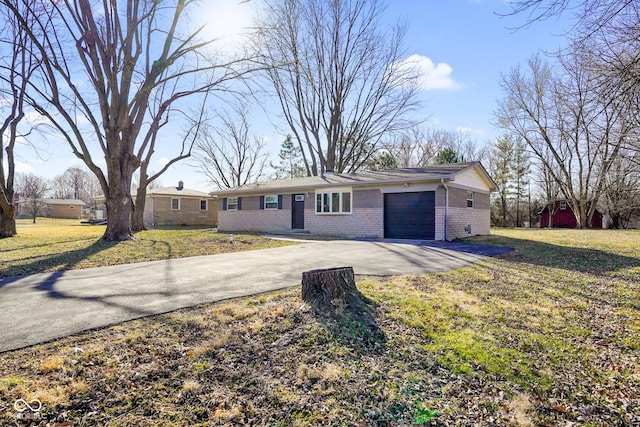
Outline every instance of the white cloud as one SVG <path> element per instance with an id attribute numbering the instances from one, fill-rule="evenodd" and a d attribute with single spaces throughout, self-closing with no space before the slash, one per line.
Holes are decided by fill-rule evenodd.
<path id="1" fill-rule="evenodd" d="M 161 157 L 161 158 L 157 160 L 157 162 L 159 165 L 164 166 L 171 160 L 166 157 Z"/>
<path id="2" fill-rule="evenodd" d="M 446 63 L 440 63 L 436 64 L 428 57 L 417 54 L 414 54 L 401 61 L 400 67 L 410 67 L 419 73 L 418 83 L 419 87 L 424 90 L 453 89 L 458 89 L 461 85 L 453 80 L 452 76 L 453 68 Z"/>
<path id="3" fill-rule="evenodd" d="M 461 134 L 462 135 L 471 137 L 476 138 L 481 138 L 485 137 L 487 133 L 484 129 L 478 128 L 474 128 L 467 126 L 462 125 L 464 126 L 459 126 L 455 129 L 457 133 Z"/>

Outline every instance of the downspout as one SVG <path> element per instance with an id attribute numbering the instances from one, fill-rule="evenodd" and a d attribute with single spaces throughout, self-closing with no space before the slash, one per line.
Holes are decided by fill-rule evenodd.
<path id="1" fill-rule="evenodd" d="M 444 181 L 444 178 L 441 178 L 441 183 L 445 190 L 445 205 L 444 226 L 444 240 L 449 241 L 450 241 L 448 234 L 448 215 L 449 195 L 449 191 L 447 186 Z"/>

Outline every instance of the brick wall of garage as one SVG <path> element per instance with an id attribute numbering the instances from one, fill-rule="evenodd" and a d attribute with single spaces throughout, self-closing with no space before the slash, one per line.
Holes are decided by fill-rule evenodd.
<path id="1" fill-rule="evenodd" d="M 490 234 L 490 195 L 474 191 L 474 208 L 467 208 L 467 193 L 469 190 L 457 188 L 449 186 L 449 199 L 448 238 L 453 239 L 467 237 L 470 235 L 466 230 L 467 226 L 471 224 L 471 235 L 486 235 Z M 435 240 L 444 240 L 445 236 L 444 229 L 444 224 L 446 196 L 446 192 L 443 187 L 439 187 L 436 193 L 436 217 Z"/>
<path id="2" fill-rule="evenodd" d="M 47 216 L 52 218 L 56 218 L 77 219 L 81 217 L 82 213 L 82 205 L 53 204 L 48 205 Z"/>
<path id="3" fill-rule="evenodd" d="M 200 201 L 205 199 L 196 198 L 174 197 L 159 197 L 147 198 L 145 205 L 144 221 L 147 226 L 155 225 L 159 226 L 166 225 L 202 225 L 213 226 L 217 224 L 217 202 L 213 199 L 207 199 L 208 203 L 207 210 L 200 210 Z M 180 198 L 180 210 L 171 210 L 171 198 Z"/>

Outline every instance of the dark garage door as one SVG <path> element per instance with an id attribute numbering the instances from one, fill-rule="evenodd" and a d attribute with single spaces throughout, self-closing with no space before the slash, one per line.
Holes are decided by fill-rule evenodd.
<path id="1" fill-rule="evenodd" d="M 384 230 L 385 238 L 416 239 L 435 239 L 435 192 L 394 193 L 387 193 L 384 197 Z"/>

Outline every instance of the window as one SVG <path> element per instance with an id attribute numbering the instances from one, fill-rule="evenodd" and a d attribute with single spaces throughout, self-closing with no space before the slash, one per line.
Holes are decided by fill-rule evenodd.
<path id="1" fill-rule="evenodd" d="M 469 208 L 473 208 L 474 206 L 474 193 L 472 192 L 467 192 L 467 207 Z"/>
<path id="2" fill-rule="evenodd" d="M 238 210 L 238 198 L 236 197 L 231 197 L 227 199 L 227 210 Z"/>
<path id="3" fill-rule="evenodd" d="M 351 191 L 334 191 L 336 192 L 316 193 L 316 213 L 327 213 L 332 214 L 351 213 Z"/>
<path id="4" fill-rule="evenodd" d="M 268 195 L 264 197 L 264 209 L 278 209 L 278 195 Z"/>
<path id="5" fill-rule="evenodd" d="M 565 201 L 560 201 L 559 208 L 561 210 L 566 210 L 567 208 L 567 202 Z"/>
<path id="6" fill-rule="evenodd" d="M 205 211 L 208 210 L 208 205 L 207 200 L 200 200 L 200 209 L 201 211 Z"/>
<path id="7" fill-rule="evenodd" d="M 75 209 L 75 206 L 73 205 L 69 205 L 70 210 L 71 209 Z"/>
<path id="8" fill-rule="evenodd" d="M 172 198 L 171 201 L 171 210 L 180 210 L 180 199 L 176 198 Z"/>

